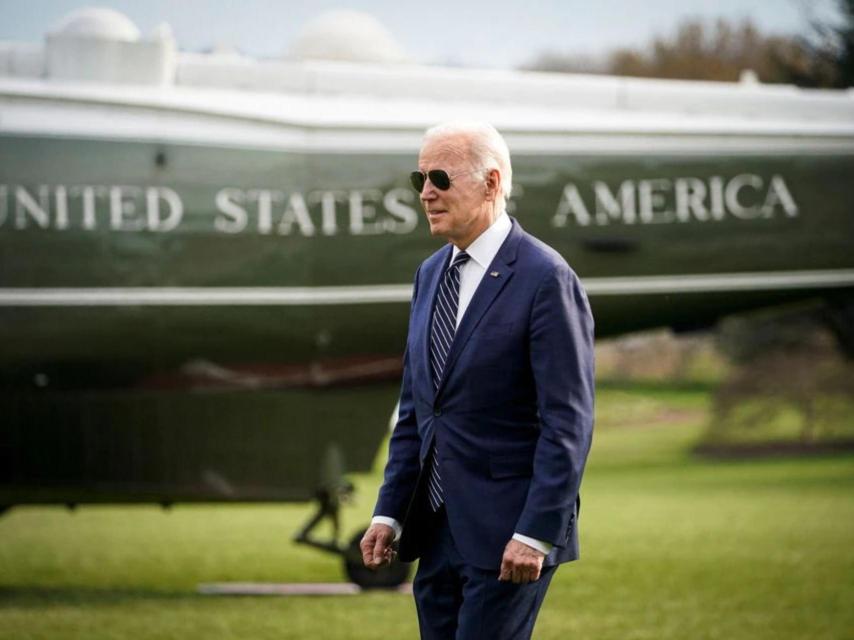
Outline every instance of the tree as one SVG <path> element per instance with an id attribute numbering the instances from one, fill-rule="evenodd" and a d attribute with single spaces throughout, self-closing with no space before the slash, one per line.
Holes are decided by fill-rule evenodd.
<path id="1" fill-rule="evenodd" d="M 854 85 L 854 0 L 837 0 L 837 5 L 842 19 L 839 25 L 828 25 L 815 20 L 811 21 L 812 33 L 809 37 L 801 38 L 799 44 L 805 55 L 801 66 L 792 68 L 793 82 L 802 86 L 846 88 Z"/>
<path id="2" fill-rule="evenodd" d="M 854 85 L 854 0 L 838 0 L 844 22 L 837 26 L 824 25 L 816 21 L 811 22 L 813 33 L 809 38 L 791 36 L 762 34 L 749 19 L 734 23 L 722 18 L 711 23 L 696 19 L 687 19 L 680 23 L 671 35 L 654 37 L 644 48 L 619 48 L 599 59 L 549 52 L 541 54 L 523 68 L 534 70 L 595 73 L 629 76 L 699 80 L 738 81 L 744 70 L 752 70 L 761 82 L 794 84 L 811 87 L 844 87 Z"/>
<path id="3" fill-rule="evenodd" d="M 734 365 L 728 378 L 717 388 L 713 397 L 713 419 L 709 425 L 706 440 L 713 443 L 750 441 L 752 432 L 774 432 L 769 426 L 787 421 L 796 423 L 801 444 L 808 445 L 848 438 L 854 433 L 854 362 L 845 360 L 820 310 L 809 308 L 786 314 L 766 311 L 729 318 L 720 324 L 716 336 L 718 346 Z"/>

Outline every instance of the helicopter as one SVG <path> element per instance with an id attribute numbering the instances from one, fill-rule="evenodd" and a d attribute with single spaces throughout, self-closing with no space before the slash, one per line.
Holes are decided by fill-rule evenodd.
<path id="1" fill-rule="evenodd" d="M 356 537 L 340 545 L 337 514 L 353 488 L 344 474 L 368 471 L 387 435 L 399 388 L 413 274 L 418 264 L 440 246 L 430 235 L 407 176 L 415 165 L 423 131 L 436 122 L 454 119 L 489 120 L 504 134 L 512 154 L 515 187 L 507 210 L 528 230 L 564 255 L 587 289 L 599 338 L 660 326 L 683 330 L 708 327 L 729 314 L 806 302 L 826 308 L 842 345 L 854 352 L 854 92 L 774 86 L 433 67 L 377 61 L 257 60 L 229 53 L 181 53 L 167 28 L 144 38 L 126 17 L 108 9 L 83 9 L 72 14 L 38 46 L 0 46 L 0 376 L 0 510 L 24 504 L 239 502 L 317 502 L 317 510 L 294 539 L 343 556 L 347 576 L 362 586 L 395 586 L 407 577 L 404 565 L 376 573 L 362 569 Z M 313 531 L 326 518 L 334 523 L 332 539 L 319 539 Z"/>

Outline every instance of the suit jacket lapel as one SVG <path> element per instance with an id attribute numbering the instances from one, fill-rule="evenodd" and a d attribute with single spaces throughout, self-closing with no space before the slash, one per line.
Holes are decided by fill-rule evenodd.
<path id="1" fill-rule="evenodd" d="M 511 219 L 513 227 L 483 276 L 455 334 L 453 342 L 443 371 L 442 380 L 437 391 L 436 396 L 441 392 L 452 368 L 474 330 L 480 322 L 483 316 L 509 281 L 513 275 L 512 263 L 515 262 L 517 249 L 522 236 L 521 228 L 514 218 Z"/>

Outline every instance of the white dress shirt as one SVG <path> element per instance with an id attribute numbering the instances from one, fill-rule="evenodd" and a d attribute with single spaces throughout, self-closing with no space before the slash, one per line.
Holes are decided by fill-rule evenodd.
<path id="1" fill-rule="evenodd" d="M 503 210 L 490 226 L 465 249 L 470 258 L 460 269 L 460 286 L 456 325 L 458 327 L 487 269 L 510 232 L 512 224 L 508 216 Z M 547 555 L 554 546 L 550 543 L 541 541 L 514 532 L 513 538 Z M 379 523 L 391 526 L 395 533 L 395 539 L 399 538 L 402 528 L 399 522 L 393 518 L 382 516 L 373 516 L 372 524 Z M 461 250 L 454 245 L 450 264 Z"/>

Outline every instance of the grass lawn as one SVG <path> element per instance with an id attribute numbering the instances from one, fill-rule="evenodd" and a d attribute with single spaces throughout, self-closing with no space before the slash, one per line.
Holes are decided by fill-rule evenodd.
<path id="1" fill-rule="evenodd" d="M 633 639 L 843 639 L 854 635 L 854 455 L 724 462 L 699 460 L 688 452 L 701 435 L 710 401 L 704 388 L 603 387 L 598 398 L 598 425 L 584 487 L 580 522 L 582 561 L 559 568 L 540 616 L 536 639 Z M 339 559 L 290 543 L 290 537 L 311 510 L 309 506 L 178 506 L 166 513 L 155 507 L 80 507 L 74 514 L 60 508 L 15 508 L 0 519 L 0 638 L 278 639 L 417 638 L 414 607 L 409 596 L 391 593 L 328 597 L 229 597 L 196 595 L 197 583 L 227 581 L 312 582 L 343 581 Z M 343 513 L 348 535 L 367 522 L 379 480 L 379 473 L 356 478 L 359 499 Z"/>

